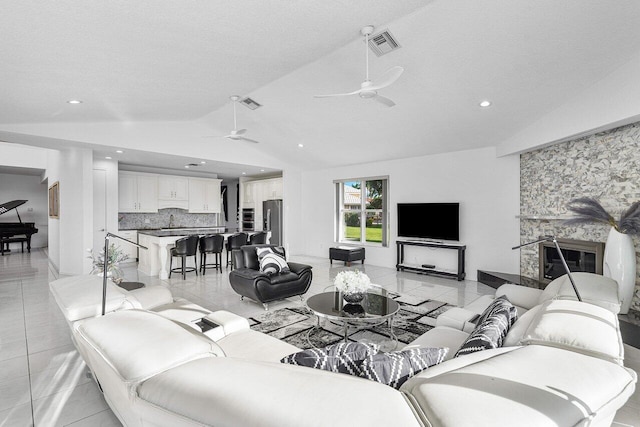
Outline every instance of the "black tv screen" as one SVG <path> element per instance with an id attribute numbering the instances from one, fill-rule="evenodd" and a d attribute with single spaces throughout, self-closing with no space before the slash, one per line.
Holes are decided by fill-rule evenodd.
<path id="1" fill-rule="evenodd" d="M 398 203 L 397 208 L 397 233 L 398 237 L 422 238 L 427 239 L 448 240 L 459 241 L 459 203 Z"/>

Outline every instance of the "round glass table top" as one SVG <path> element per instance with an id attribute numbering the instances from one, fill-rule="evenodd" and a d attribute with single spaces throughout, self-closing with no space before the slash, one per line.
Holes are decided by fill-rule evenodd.
<path id="1" fill-rule="evenodd" d="M 331 291 L 333 292 L 325 292 L 309 297 L 306 302 L 309 309 L 319 316 L 343 321 L 352 320 L 379 320 L 389 318 L 395 315 L 399 309 L 399 305 L 397 302 L 383 294 L 367 292 L 364 297 L 361 303 L 355 304 L 350 304 L 345 301 L 341 292 Z"/>

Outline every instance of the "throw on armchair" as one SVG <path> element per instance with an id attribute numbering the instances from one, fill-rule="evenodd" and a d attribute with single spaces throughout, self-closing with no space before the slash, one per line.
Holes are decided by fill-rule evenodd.
<path id="1" fill-rule="evenodd" d="M 233 259 L 235 267 L 229 274 L 229 281 L 234 291 L 240 295 L 242 300 L 245 297 L 261 302 L 266 310 L 268 310 L 268 302 L 298 295 L 302 296 L 309 289 L 312 279 L 312 266 L 291 262 L 287 263 L 291 271 L 281 273 L 269 274 L 261 272 L 256 248 L 267 247 L 276 247 L 272 245 L 262 244 L 260 245 L 246 245 L 233 250 Z"/>

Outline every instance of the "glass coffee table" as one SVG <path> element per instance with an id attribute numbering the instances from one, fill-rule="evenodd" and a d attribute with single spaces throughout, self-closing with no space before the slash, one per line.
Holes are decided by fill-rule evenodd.
<path id="1" fill-rule="evenodd" d="M 388 297 L 385 290 L 378 286 L 366 293 L 361 303 L 355 304 L 350 304 L 344 301 L 342 292 L 334 290 L 314 295 L 307 299 L 306 304 L 310 311 L 318 317 L 317 325 L 308 332 L 307 336 L 308 342 L 311 334 L 320 327 L 320 319 L 323 318 L 343 328 L 344 341 L 348 342 L 349 327 L 362 329 L 362 328 L 380 325 L 386 323 L 389 333 L 389 337 L 395 345 L 398 341 L 392 326 L 394 317 L 399 310 L 399 303 Z"/>

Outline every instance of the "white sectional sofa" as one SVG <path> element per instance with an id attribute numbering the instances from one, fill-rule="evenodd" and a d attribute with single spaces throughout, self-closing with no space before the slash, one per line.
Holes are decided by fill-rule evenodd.
<path id="1" fill-rule="evenodd" d="M 165 307 L 157 312 L 137 308 L 116 311 L 101 317 L 72 321 L 72 333 L 78 350 L 91 369 L 114 413 L 127 426 L 433 426 L 609 426 L 617 411 L 635 390 L 636 374 L 623 366 L 624 354 L 616 315 L 612 311 L 590 303 L 552 298 L 529 308 L 510 329 L 504 347 L 449 359 L 414 376 L 398 390 L 363 378 L 280 363 L 281 358 L 300 349 L 250 329 L 245 319 L 223 311 L 205 315 L 220 326 L 203 333 L 189 320 L 170 319 L 171 309 Z M 408 346 L 448 346 L 452 356 L 469 333 L 439 325 Z"/>

